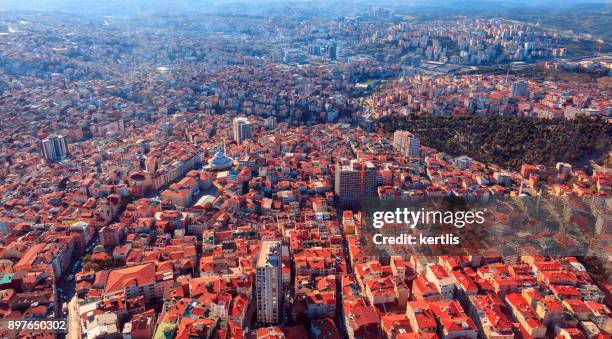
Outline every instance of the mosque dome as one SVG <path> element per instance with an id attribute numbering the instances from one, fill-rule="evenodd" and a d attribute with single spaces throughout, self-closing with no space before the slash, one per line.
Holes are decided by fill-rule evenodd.
<path id="1" fill-rule="evenodd" d="M 229 168 L 232 166 L 233 160 L 231 157 L 227 157 L 224 153 L 224 152 L 219 151 L 214 154 L 214 156 L 209 160 L 209 164 L 212 170 L 221 170 Z"/>

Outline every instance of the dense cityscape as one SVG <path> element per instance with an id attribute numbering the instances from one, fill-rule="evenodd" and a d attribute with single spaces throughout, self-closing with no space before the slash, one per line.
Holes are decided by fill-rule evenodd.
<path id="1" fill-rule="evenodd" d="M 0 334 L 7 338 L 384 338 L 388 339 L 479 338 L 609 338 L 612 334 L 612 280 L 610 276 L 612 239 L 612 50 L 610 42 L 592 34 L 491 16 L 418 19 L 416 14 L 381 5 L 357 13 L 315 16 L 294 10 L 267 16 L 243 14 L 162 14 L 146 16 L 90 16 L 59 12 L 0 11 Z M 585 256 L 562 257 L 537 253 L 531 244 L 564 247 L 575 245 L 574 236 L 539 230 L 520 254 L 424 255 L 405 254 L 396 246 L 374 251 L 360 204 L 366 199 L 411 198 L 455 197 L 479 201 L 515 197 L 544 206 L 544 198 L 560 202 L 558 222 L 597 236 Z M 68 329 L 60 334 L 29 328 L 6 328 L 7 320 L 66 319 Z M 511 211 L 496 210 L 489 228 L 518 217 Z"/>

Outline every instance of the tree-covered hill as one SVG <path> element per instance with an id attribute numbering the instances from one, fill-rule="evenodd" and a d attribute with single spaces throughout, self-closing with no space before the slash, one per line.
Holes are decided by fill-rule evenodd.
<path id="1" fill-rule="evenodd" d="M 387 116 L 377 120 L 377 126 L 386 132 L 393 132 L 398 129 L 411 131 L 419 137 L 422 144 L 455 155 L 465 154 L 479 161 L 496 164 L 510 168 L 517 168 L 523 163 L 545 164 L 551 166 L 560 161 L 580 165 L 592 159 L 598 159 L 609 152 L 612 139 L 612 125 L 601 119 L 594 119 L 582 117 L 574 120 L 554 120 L 534 118 L 494 116 L 481 116 L 445 117 L 428 115 L 422 116 L 410 115 L 412 116 Z"/>

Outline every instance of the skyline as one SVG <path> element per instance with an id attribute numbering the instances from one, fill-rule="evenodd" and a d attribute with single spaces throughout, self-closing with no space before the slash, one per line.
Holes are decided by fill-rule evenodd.
<path id="1" fill-rule="evenodd" d="M 170 13 L 179 14 L 198 12 L 212 13 L 229 9 L 240 12 L 241 7 L 246 11 L 253 10 L 249 4 L 263 5 L 267 8 L 289 5 L 303 7 L 313 6 L 324 7 L 337 7 L 344 4 L 349 4 L 363 10 L 364 6 L 380 6 L 390 8 L 407 9 L 438 8 L 475 9 L 480 10 L 492 4 L 499 8 L 547 8 L 555 10 L 561 10 L 569 7 L 591 5 L 607 7 L 612 4 L 612 0 L 574 0 L 561 2 L 552 0 L 447 0 L 436 1 L 432 0 L 411 0 L 407 1 L 389 0 L 336 0 L 332 1 L 292 0 L 273 1 L 267 0 L 244 1 L 236 0 L 207 0 L 203 1 L 187 0 L 177 0 L 169 4 L 164 1 L 156 0 L 138 0 L 120 1 L 112 0 L 101 4 L 97 1 L 91 0 L 78 1 L 74 0 L 26 0 L 22 1 L 8 0 L 0 0 L 0 10 L 60 11 L 75 12 L 81 12 L 91 14 L 97 11 L 105 11 L 99 15 L 110 15 L 114 12 L 123 13 L 132 10 L 136 16 L 142 13 L 149 15 L 160 10 L 170 10 Z"/>

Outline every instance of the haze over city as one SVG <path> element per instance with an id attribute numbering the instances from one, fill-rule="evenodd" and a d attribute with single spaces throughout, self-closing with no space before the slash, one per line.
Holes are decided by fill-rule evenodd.
<path id="1" fill-rule="evenodd" d="M 599 0 L 287 1 L 0 0 L 0 334 L 7 338 L 334 338 L 435 339 L 609 338 L 612 334 L 610 259 L 612 235 L 612 2 Z"/>

